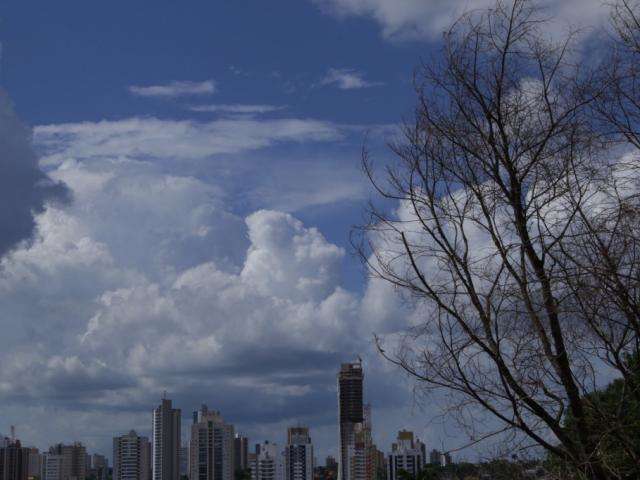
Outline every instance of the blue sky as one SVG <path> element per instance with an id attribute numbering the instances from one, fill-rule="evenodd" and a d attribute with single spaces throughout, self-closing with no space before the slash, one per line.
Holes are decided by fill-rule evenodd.
<path id="1" fill-rule="evenodd" d="M 321 0 L 146 2 L 44 2 L 8 0 L 0 5 L 1 76 L 0 143 L 12 153 L 1 160 L 21 175 L 2 184 L 4 204 L 19 206 L 0 221 L 23 226 L 1 242 L 2 270 L 0 277 L 0 432 L 15 424 L 22 439 L 43 448 L 57 441 L 83 440 L 91 450 L 109 454 L 112 435 L 135 429 L 148 434 L 151 409 L 166 389 L 187 417 L 204 401 L 257 442 L 267 438 L 282 443 L 287 426 L 300 422 L 310 425 L 320 458 L 336 451 L 335 377 L 341 361 L 365 358 L 367 399 L 373 404 L 375 437 L 385 451 L 399 428 L 413 428 L 430 446 L 455 446 L 460 439 L 452 425 L 434 424 L 435 410 L 416 407 L 407 379 L 376 355 L 371 334 L 400 332 L 420 318 L 407 311 L 391 288 L 365 277 L 349 246 L 350 227 L 361 222 L 371 191 L 360 170 L 360 150 L 366 137 L 376 159 L 390 158 L 384 142 L 393 139 L 403 118 L 411 118 L 414 101 L 412 74 L 417 64 L 437 52 L 440 33 L 464 8 L 487 6 L 489 0 Z M 603 17 L 598 1 L 547 2 L 557 17 L 596 23 Z"/>
<path id="2" fill-rule="evenodd" d="M 376 23 L 356 18 L 339 20 L 320 13 L 318 7 L 310 2 L 284 0 L 276 2 L 242 1 L 193 1 L 187 6 L 167 1 L 149 3 L 113 2 L 107 5 L 73 1 L 57 3 L 7 1 L 1 8 L 4 50 L 3 81 L 18 106 L 18 111 L 32 124 L 115 118 L 130 115 L 186 115 L 175 101 L 165 104 L 130 98 L 126 86 L 164 83 L 180 79 L 195 81 L 214 79 L 219 87 L 215 102 L 285 104 L 296 114 L 335 121 L 377 123 L 394 122 L 411 108 L 410 75 L 420 56 L 429 53 L 429 44 L 423 42 L 391 43 L 382 39 Z M 352 68 L 363 72 L 370 81 L 385 82 L 384 87 L 353 92 L 338 92 L 316 86 L 330 68 Z"/>

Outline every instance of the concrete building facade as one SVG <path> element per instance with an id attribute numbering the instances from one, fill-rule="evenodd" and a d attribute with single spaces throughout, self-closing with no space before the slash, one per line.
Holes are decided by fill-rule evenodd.
<path id="1" fill-rule="evenodd" d="M 355 441 L 357 425 L 362 424 L 364 420 L 363 387 L 364 375 L 361 362 L 342 364 L 338 377 L 339 434 L 338 480 L 356 480 L 352 474 L 360 469 L 359 462 L 353 456 L 356 451 Z"/>
<path id="2" fill-rule="evenodd" d="M 59 444 L 52 446 L 47 454 L 44 462 L 45 480 L 85 480 L 87 475 L 86 462 L 87 455 L 86 450 L 83 444 L 78 442 L 69 445 Z"/>
<path id="3" fill-rule="evenodd" d="M 179 452 L 181 445 L 181 410 L 173 408 L 171 400 L 163 398 L 160 405 L 153 410 L 152 435 L 152 480 L 179 480 L 180 474 Z"/>
<path id="4" fill-rule="evenodd" d="M 200 410 L 194 413 L 194 422 L 191 428 L 189 463 L 189 480 L 233 480 L 235 467 L 234 456 L 234 426 L 225 422 L 218 411 L 210 411 L 204 404 Z"/>
<path id="5" fill-rule="evenodd" d="M 403 430 L 398 432 L 397 441 L 392 444 L 392 450 L 388 457 L 387 480 L 397 480 L 401 479 L 400 472 L 405 472 L 415 479 L 424 466 L 423 449 L 419 440 L 414 440 L 414 436 L 413 432 Z"/>
<path id="6" fill-rule="evenodd" d="M 126 435 L 113 438 L 113 467 L 112 480 L 151 480 L 151 446 L 148 437 L 140 436 L 133 430 Z"/>
<path id="7" fill-rule="evenodd" d="M 21 446 L 20 440 L 6 440 L 0 448 L 0 480 L 28 480 L 29 456 L 29 449 Z"/>
<path id="8" fill-rule="evenodd" d="M 308 427 L 292 427 L 288 429 L 288 440 L 284 451 L 285 457 L 285 480 L 313 480 L 314 458 L 313 447 L 309 433 Z"/>
<path id="9" fill-rule="evenodd" d="M 284 464 L 283 453 L 278 448 L 277 444 L 266 441 L 256 446 L 256 480 L 284 480 Z"/>
<path id="10" fill-rule="evenodd" d="M 248 454 L 248 437 L 237 433 L 236 432 L 234 440 L 234 471 L 245 470 L 249 469 Z"/>

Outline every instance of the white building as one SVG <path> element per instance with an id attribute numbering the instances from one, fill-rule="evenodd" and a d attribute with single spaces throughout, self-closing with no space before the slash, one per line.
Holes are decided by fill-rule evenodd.
<path id="1" fill-rule="evenodd" d="M 127 434 L 113 439 L 113 480 L 151 480 L 151 446 L 147 437 L 138 436 L 136 432 L 133 430 Z"/>
<path id="2" fill-rule="evenodd" d="M 308 427 L 293 427 L 288 429 L 288 441 L 284 452 L 285 468 L 285 480 L 313 480 L 313 472 L 314 462 L 313 447 L 309 433 Z"/>
<path id="3" fill-rule="evenodd" d="M 256 453 L 249 452 L 247 455 L 247 468 L 250 469 L 251 475 L 251 480 L 257 480 L 257 457 Z"/>
<path id="4" fill-rule="evenodd" d="M 42 480 L 62 480 L 63 462 L 63 456 L 58 454 L 50 453 L 46 453 L 43 455 L 42 468 L 42 472 L 41 476 Z"/>
<path id="5" fill-rule="evenodd" d="M 45 455 L 45 459 L 43 463 L 43 480 L 85 480 L 87 472 L 86 467 L 86 449 L 79 441 L 69 445 L 59 444 L 50 447 L 49 452 Z"/>
<path id="6" fill-rule="evenodd" d="M 399 472 L 403 471 L 415 478 L 419 472 L 423 469 L 424 464 L 423 451 L 424 449 L 419 441 L 414 441 L 414 437 L 413 432 L 403 430 L 398 433 L 397 442 L 392 445 L 392 451 L 389 455 L 388 459 L 387 476 L 388 480 L 399 480 Z"/>
<path id="7" fill-rule="evenodd" d="M 284 471 L 284 457 L 282 451 L 279 450 L 277 444 L 266 441 L 265 442 L 256 446 L 256 480 L 285 480 Z"/>

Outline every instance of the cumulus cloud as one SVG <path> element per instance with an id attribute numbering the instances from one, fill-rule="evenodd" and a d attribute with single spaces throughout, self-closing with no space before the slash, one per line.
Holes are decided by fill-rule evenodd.
<path id="1" fill-rule="evenodd" d="M 295 143 L 297 152 L 349 138 L 350 128 L 308 119 L 185 122 L 137 118 L 120 121 L 51 125 L 36 128 L 35 140 L 52 182 L 66 183 L 75 200 L 72 204 L 46 204 L 34 217 L 36 235 L 0 260 L 0 329 L 3 333 L 0 349 L 0 399 L 11 418 L 38 419 L 38 426 L 18 425 L 28 441 L 44 447 L 55 441 L 78 439 L 101 451 L 108 451 L 110 435 L 133 428 L 148 433 L 148 411 L 165 389 L 185 411 L 207 400 L 246 432 L 254 436 L 270 427 L 301 420 L 319 428 L 333 428 L 335 404 L 335 373 L 340 362 L 359 355 L 376 362 L 370 335 L 384 319 L 364 309 L 362 295 L 345 288 L 342 274 L 346 251 L 291 213 L 307 206 L 363 197 L 359 174 L 341 158 L 322 153 L 281 158 L 281 151 L 269 156 L 267 149 L 282 143 Z M 392 408 L 404 399 L 379 386 L 384 378 L 373 373 L 367 385 L 376 392 L 376 408 Z M 67 426 L 87 421 L 87 411 L 96 423 L 77 431 Z M 266 175 L 248 175 L 258 169 Z M 54 406 L 57 414 L 45 415 Z"/>
<path id="2" fill-rule="evenodd" d="M 320 82 L 320 85 L 331 85 L 343 90 L 349 90 L 366 88 L 383 85 L 381 82 L 374 82 L 368 81 L 364 78 L 364 74 L 354 69 L 344 68 L 330 68 L 327 73 Z"/>
<path id="3" fill-rule="evenodd" d="M 200 82 L 188 81 L 175 81 L 162 85 L 135 86 L 129 86 L 128 89 L 130 93 L 137 96 L 148 97 L 171 98 L 187 96 L 210 95 L 216 93 L 216 84 L 212 79 Z"/>
<path id="4" fill-rule="evenodd" d="M 397 40 L 436 39 L 445 31 L 456 18 L 466 11 L 489 8 L 495 4 L 495 0 L 330 0 L 311 0 L 325 12 L 341 17 L 358 16 L 370 18 L 380 25 L 384 38 Z M 564 23 L 568 22 L 576 26 L 592 25 L 606 17 L 607 9 L 600 0 L 565 0 L 561 2 L 550 0 L 541 0 L 540 5 L 545 8 L 555 21 L 552 28 L 562 31 Z"/>
<path id="5" fill-rule="evenodd" d="M 34 216 L 44 210 L 47 201 L 67 201 L 67 190 L 62 184 L 54 182 L 40 168 L 31 144 L 31 131 L 16 117 L 7 94 L 0 90 L 0 163 L 2 167 L 2 174 L 0 178 L 0 222 L 2 226 L 0 236 L 0 257 L 22 240 L 30 239 L 34 232 L 35 225 Z"/>
<path id="6" fill-rule="evenodd" d="M 159 260 L 172 267 L 161 274 L 143 270 L 144 262 L 126 263 L 118 251 L 128 248 L 113 237 L 105 237 L 96 222 L 110 206 L 92 201 L 90 209 L 68 212 L 79 223 L 70 228 L 69 222 L 55 222 L 45 228 L 48 212 L 40 216 L 43 236 L 32 245 L 7 257 L 5 266 L 3 305 L 12 303 L 28 289 L 46 293 L 48 282 L 64 280 L 69 273 L 90 287 L 87 292 L 67 284 L 67 292 L 58 291 L 60 306 L 49 312 L 47 302 L 36 306 L 20 328 L 10 327 L 8 317 L 2 316 L 3 329 L 18 330 L 44 322 L 45 335 L 36 338 L 27 352 L 13 349 L 0 353 L 4 367 L 0 375 L 0 395 L 8 402 L 19 400 L 31 405 L 44 400 L 64 404 L 65 408 L 126 409 L 152 402 L 163 389 L 178 393 L 187 405 L 196 405 L 206 394 L 225 407 L 230 416 L 249 416 L 250 407 L 281 418 L 290 414 L 282 403 L 295 407 L 298 400 L 307 406 L 327 394 L 326 388 L 343 353 L 361 350 L 363 338 L 359 335 L 359 299 L 340 287 L 339 265 L 345 252 L 328 242 L 316 229 L 306 227 L 286 213 L 262 210 L 247 217 L 245 227 L 249 243 L 244 260 L 237 259 L 237 268 L 219 266 L 215 254 L 193 266 L 177 269 L 178 259 L 165 257 L 153 245 L 168 235 L 160 230 L 161 217 L 148 224 L 150 245 Z M 88 235 L 93 238 L 85 241 L 103 249 L 100 269 L 87 269 L 86 261 L 49 263 L 45 269 L 40 262 L 43 248 L 68 253 Z M 82 304 L 71 319 L 64 319 L 64 330 L 50 326 L 75 309 L 63 304 Z M 140 230 L 115 232 L 133 242 Z M 325 407 L 319 404 L 306 414 L 320 414 Z M 99 189 L 103 196 L 109 189 L 106 181 Z M 32 280 L 25 286 L 24 272 L 29 272 Z M 211 224 L 219 220 L 210 217 L 204 223 Z M 258 407 L 246 398 L 259 399 Z M 132 212 L 140 220 L 144 212 Z"/>
<path id="7" fill-rule="evenodd" d="M 102 421 L 102 438 L 134 427 L 147 432 L 148 411 L 165 388 L 180 406 L 188 410 L 206 399 L 250 434 L 269 425 L 305 420 L 313 425 L 333 424 L 335 371 L 340 361 L 373 354 L 370 343 L 372 327 L 364 316 L 360 296 L 343 287 L 341 273 L 346 252 L 315 229 L 286 212 L 266 208 L 278 198 L 273 189 L 288 193 L 279 199 L 283 208 L 288 201 L 310 204 L 287 183 L 291 181 L 311 193 L 311 204 L 333 200 L 310 186 L 353 198 L 347 186 L 351 180 L 339 164 L 328 161 L 273 163 L 273 172 L 290 172 L 270 188 L 256 189 L 247 213 L 240 214 L 230 195 L 234 189 L 228 175 L 196 176 L 184 163 L 197 155 L 167 142 L 168 153 L 152 143 L 163 135 L 134 121 L 129 124 L 72 124 L 38 128 L 36 138 L 53 180 L 67 184 L 76 201 L 68 205 L 49 205 L 35 217 L 37 236 L 2 259 L 0 282 L 0 328 L 3 332 L 0 379 L 0 397 L 6 407 L 43 421 L 28 440 L 43 446 L 71 433 L 53 418 L 49 420 L 38 410 L 43 403 L 58 407 L 56 418 L 81 419 L 88 410 Z M 307 140 L 341 137 L 340 129 L 329 124 L 300 121 Z M 234 167 L 246 184 L 246 172 L 261 164 L 257 160 L 244 165 L 235 157 L 232 163 L 222 163 L 217 173 Z M 83 431 L 73 437 L 106 450 L 108 443 L 86 438 Z M 375 399 L 380 408 L 397 402 L 391 395 Z"/>

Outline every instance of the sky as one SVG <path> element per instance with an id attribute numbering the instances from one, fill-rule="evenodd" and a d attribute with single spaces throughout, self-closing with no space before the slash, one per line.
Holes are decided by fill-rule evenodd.
<path id="1" fill-rule="evenodd" d="M 412 395 L 414 384 L 377 354 L 372 335 L 401 332 L 421 317 L 407 310 L 393 288 L 367 277 L 349 242 L 352 226 L 363 223 L 367 201 L 374 195 L 360 168 L 360 150 L 366 144 L 381 163 L 391 156 L 385 142 L 395 140 L 401 121 L 411 118 L 415 101 L 412 78 L 416 66 L 437 54 L 442 31 L 465 9 L 488 6 L 489 0 L 213 0 L 126 2 L 4 0 L 0 6 L 0 168 L 0 256 L 0 433 L 15 425 L 22 442 L 44 448 L 56 442 L 83 441 L 90 451 L 110 455 L 112 437 L 131 430 L 150 435 L 151 411 L 165 392 L 183 412 L 183 431 L 187 433 L 189 413 L 205 402 L 255 443 L 268 439 L 283 443 L 287 426 L 308 424 L 321 464 L 326 454 L 337 454 L 336 375 L 341 362 L 364 358 L 366 400 L 373 405 L 374 438 L 385 452 L 401 427 L 413 430 L 431 447 L 453 448 L 463 441 L 453 425 L 439 420 L 437 400 L 425 406 Z M 549 1 L 547 7 L 559 24 L 598 25 L 607 15 L 598 0 Z"/>

